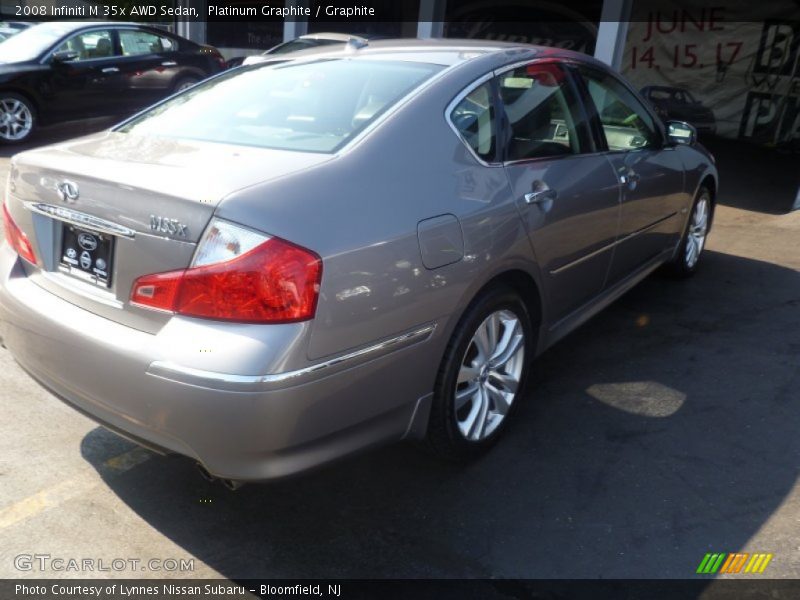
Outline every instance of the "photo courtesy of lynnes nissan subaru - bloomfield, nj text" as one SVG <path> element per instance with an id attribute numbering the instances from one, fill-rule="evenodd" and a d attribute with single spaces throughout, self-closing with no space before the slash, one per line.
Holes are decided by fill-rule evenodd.
<path id="1" fill-rule="evenodd" d="M 0 311 L 2 342 L 30 375 L 70 405 L 143 446 L 192 458 L 206 473 L 232 484 L 285 477 L 378 443 L 422 439 L 436 454 L 459 461 L 480 455 L 500 437 L 520 403 L 537 397 L 526 385 L 532 359 L 658 268 L 683 278 L 696 272 L 712 220 L 718 183 L 713 158 L 698 142 L 692 125 L 662 121 L 630 85 L 593 58 L 563 50 L 488 42 L 385 40 L 300 58 L 228 71 L 169 98 L 108 131 L 18 154 L 13 160 L 3 210 L 6 242 L 0 250 Z"/>

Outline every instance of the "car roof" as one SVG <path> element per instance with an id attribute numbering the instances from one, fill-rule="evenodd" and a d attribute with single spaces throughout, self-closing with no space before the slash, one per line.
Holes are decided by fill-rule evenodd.
<path id="1" fill-rule="evenodd" d="M 55 29 L 66 34 L 89 28 L 98 27 L 112 28 L 125 27 L 131 27 L 153 29 L 153 27 L 144 23 L 113 21 L 49 21 L 35 24 L 31 27 Z"/>
<path id="2" fill-rule="evenodd" d="M 684 91 L 682 92 L 689 91 L 685 88 L 676 87 L 668 86 L 648 86 L 642 89 L 661 91 L 668 91 L 672 92 L 679 91 Z"/>
<path id="3" fill-rule="evenodd" d="M 488 40 L 437 38 L 429 39 L 401 38 L 399 39 L 384 39 L 369 41 L 363 44 L 329 47 L 320 47 L 305 49 L 282 55 L 258 55 L 258 64 L 283 62 L 317 58 L 362 57 L 384 57 L 392 59 L 439 64 L 449 66 L 467 62 L 480 56 L 495 56 L 493 69 L 503 64 L 537 58 L 556 57 L 592 64 L 604 68 L 608 68 L 604 64 L 585 54 L 558 48 Z"/>
<path id="4" fill-rule="evenodd" d="M 364 36 L 354 34 L 350 34 L 333 32 L 321 32 L 317 33 L 305 34 L 296 39 L 326 40 L 346 42 L 353 39 L 367 40 Z"/>
<path id="5" fill-rule="evenodd" d="M 15 29 L 19 31 L 31 27 L 36 23 L 24 21 L 8 20 L 0 20 L 0 26 Z"/>

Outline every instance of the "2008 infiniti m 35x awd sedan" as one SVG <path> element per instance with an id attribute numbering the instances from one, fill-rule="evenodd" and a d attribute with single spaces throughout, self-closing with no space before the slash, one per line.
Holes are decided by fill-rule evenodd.
<path id="1" fill-rule="evenodd" d="M 271 66 L 255 66 L 225 73 L 164 101 L 107 132 L 19 154 L 13 160 L 3 210 L 6 242 L 0 249 L 0 312 L 3 343 L 32 376 L 72 406 L 142 445 L 191 457 L 216 477 L 237 481 L 269 479 L 295 473 L 376 443 L 421 437 L 446 458 L 469 458 L 488 448 L 501 434 L 526 394 L 526 376 L 533 358 L 660 266 L 684 277 L 696 271 L 713 213 L 718 173 L 686 123 L 662 124 L 629 85 L 594 59 L 559 49 L 449 41 L 378 42 Z"/>

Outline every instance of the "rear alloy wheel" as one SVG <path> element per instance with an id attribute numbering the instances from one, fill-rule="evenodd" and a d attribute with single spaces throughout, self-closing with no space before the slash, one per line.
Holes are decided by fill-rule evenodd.
<path id="1" fill-rule="evenodd" d="M 689 277 L 695 273 L 705 247 L 709 228 L 712 209 L 711 194 L 707 188 L 701 186 L 691 212 L 681 244 L 674 259 L 668 265 L 669 271 L 674 275 L 680 277 Z"/>
<path id="2" fill-rule="evenodd" d="M 29 100 L 17 94 L 9 93 L 0 95 L 0 142 L 11 144 L 21 143 L 29 139 L 35 127 L 36 122 L 35 111 Z"/>
<path id="3" fill-rule="evenodd" d="M 526 306 L 516 292 L 506 287 L 498 287 L 483 294 L 472 304 L 458 326 L 448 347 L 438 376 L 428 429 L 428 440 L 436 453 L 450 459 L 462 460 L 476 456 L 490 447 L 503 429 L 523 392 L 525 379 L 533 349 L 533 330 Z"/>
<path id="4" fill-rule="evenodd" d="M 509 310 L 499 310 L 490 314 L 478 328 L 468 346 L 460 367 L 454 393 L 454 414 L 459 429 L 464 438 L 471 441 L 480 441 L 489 437 L 505 419 L 514 401 L 521 379 L 525 355 L 525 338 L 519 318 Z"/>

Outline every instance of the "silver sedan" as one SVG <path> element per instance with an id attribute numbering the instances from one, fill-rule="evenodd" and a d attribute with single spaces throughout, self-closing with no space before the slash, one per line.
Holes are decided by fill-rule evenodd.
<path id="1" fill-rule="evenodd" d="M 257 65 L 228 72 L 178 94 L 106 132 L 19 154 L 13 160 L 3 212 L 7 243 L 0 248 L 0 314 L 3 342 L 27 371 L 53 393 L 114 431 L 153 449 L 190 456 L 206 472 L 230 483 L 284 477 L 378 443 L 423 438 L 436 453 L 452 459 L 469 459 L 488 449 L 511 423 L 516 407 L 536 394 L 525 386 L 532 359 L 658 268 L 684 278 L 697 270 L 713 215 L 718 183 L 712 157 L 697 142 L 694 128 L 680 121 L 663 124 L 626 81 L 592 58 L 567 51 L 520 45 L 449 41 L 375 42 L 274 65 Z"/>

